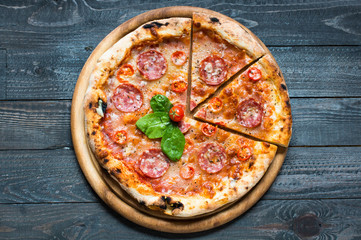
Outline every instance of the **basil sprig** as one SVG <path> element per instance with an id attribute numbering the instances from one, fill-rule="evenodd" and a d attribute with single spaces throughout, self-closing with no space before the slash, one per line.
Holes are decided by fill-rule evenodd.
<path id="1" fill-rule="evenodd" d="M 169 117 L 169 111 L 173 106 L 173 105 L 166 96 L 160 95 L 155 95 L 150 102 L 151 107 L 154 113 L 151 113 L 141 118 L 136 122 L 136 126 L 145 134 L 151 139 L 162 138 L 161 143 L 161 148 L 164 154 L 172 161 L 178 161 L 181 157 L 183 153 L 185 144 L 185 140 L 184 136 L 177 126 Z"/>

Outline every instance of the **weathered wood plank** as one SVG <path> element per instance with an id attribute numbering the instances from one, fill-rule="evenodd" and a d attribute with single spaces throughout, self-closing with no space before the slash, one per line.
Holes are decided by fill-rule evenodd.
<path id="1" fill-rule="evenodd" d="M 89 186 L 80 169 L 72 149 L 60 149 L 62 150 L 6 151 L 0 151 L 0 203 L 27 203 L 70 202 L 94 202 L 99 200 Z M 361 198 L 361 178 L 360 171 L 361 159 L 359 155 L 361 151 L 361 147 L 347 147 L 325 148 L 321 147 L 303 148 L 295 148 L 291 147 L 278 177 L 263 199 L 275 200 L 290 199 L 324 199 L 337 197 L 342 198 Z"/>
<path id="2" fill-rule="evenodd" d="M 24 51 L 24 49 L 8 50 L 8 75 L 6 85 L 7 99 L 71 99 L 77 79 L 84 64 L 91 52 L 84 49 L 84 46 L 75 46 L 69 45 L 68 47 L 42 48 L 35 48 Z"/>
<path id="3" fill-rule="evenodd" d="M 344 97 L 361 96 L 361 47 L 332 47 L 326 46 L 324 47 L 271 47 L 270 50 L 278 63 L 285 77 L 289 92 L 291 97 Z"/>
<path id="4" fill-rule="evenodd" d="M 137 225 L 112 212 L 108 207 L 97 203 L 59 204 L 37 204 L 33 205 L 21 204 L 12 205 L 0 204 L 1 220 L 0 239 L 64 239 L 150 239 L 170 239 L 190 237 L 200 239 L 297 239 L 310 237 L 324 239 L 334 238 L 341 239 L 356 239 L 361 237 L 361 208 L 359 199 L 348 199 L 346 200 L 285 200 L 281 201 L 273 200 L 266 200 L 258 202 L 252 209 L 242 216 L 227 224 L 215 229 L 199 233 L 185 234 L 174 234 L 157 232 Z"/>
<path id="5" fill-rule="evenodd" d="M 27 102 L 20 101 L 10 102 L 1 102 L 0 109 L 0 149 L 33 149 L 56 148 L 67 146 L 71 146 L 70 117 L 70 113 L 71 101 L 62 101 L 56 102 L 52 101 L 42 102 L 33 101 Z"/>
<path id="6" fill-rule="evenodd" d="M 335 145 L 361 145 L 361 98 L 322 98 L 312 99 L 296 98 L 291 100 L 292 112 L 294 124 L 292 138 L 290 144 L 292 146 L 312 146 Z"/>
<path id="7" fill-rule="evenodd" d="M 361 147 L 314 147 L 310 148 L 306 147 L 290 147 L 280 172 L 272 186 L 263 198 L 268 199 L 310 199 L 333 198 L 361 198 L 361 178 L 360 173 L 361 159 L 360 157 Z"/>
<path id="8" fill-rule="evenodd" d="M 344 97 L 361 96 L 361 47 L 272 47 L 271 50 L 279 64 L 285 76 L 289 91 L 290 97 Z M 83 46 L 72 46 L 52 49 L 37 48 L 25 51 L 21 50 L 8 50 L 8 63 L 6 87 L 6 99 L 71 99 L 77 79 L 82 67 L 90 53 L 89 49 Z M 4 99 L 5 93 L 0 98 Z"/>
<path id="9" fill-rule="evenodd" d="M 185 5 L 207 8 L 223 13 L 239 21 L 256 33 L 267 45 L 360 45 L 361 38 L 360 29 L 361 4 L 358 0 L 348 1 L 327 1 L 323 2 L 317 1 L 297 1 L 285 2 L 276 1 L 252 3 L 247 3 L 235 1 L 231 2 L 209 0 L 201 1 L 192 0 L 187 2 L 176 0 L 169 1 L 163 0 L 145 4 L 141 1 L 123 0 L 103 2 L 82 0 L 74 1 L 30 1 L 26 3 L 14 3 L 14 0 L 2 1 L 0 8 L 0 25 L 1 29 L 0 42 L 7 48 L 15 48 L 22 47 L 30 49 L 37 45 L 56 46 L 66 45 L 70 42 L 79 45 L 86 43 L 94 46 L 108 33 L 123 22 L 146 11 L 156 8 L 179 5 Z"/>
<path id="10" fill-rule="evenodd" d="M 1 203 L 58 202 L 90 202 L 99 201 L 84 177 L 74 154 L 73 150 L 67 149 L 60 150 L 22 151 L 0 151 L 0 201 Z"/>
<path id="11" fill-rule="evenodd" d="M 6 62 L 6 50 L 4 49 L 0 49 L 0 99 L 5 99 L 6 97 Z"/>
<path id="12" fill-rule="evenodd" d="M 58 102 L 48 101 L 33 101 L 29 102 L 17 101 L 2 101 L 0 108 L 0 149 L 38 149 L 67 147 L 71 146 L 70 119 L 70 108 L 71 102 L 67 100 Z M 361 98 L 312 98 L 308 99 L 300 98 L 295 98 L 291 100 L 293 119 L 293 135 L 290 146 L 298 146 L 361 145 L 361 102 Z"/>

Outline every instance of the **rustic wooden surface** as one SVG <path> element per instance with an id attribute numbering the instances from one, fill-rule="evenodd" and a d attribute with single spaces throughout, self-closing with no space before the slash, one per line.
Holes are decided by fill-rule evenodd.
<path id="1" fill-rule="evenodd" d="M 158 0 L 150 3 L 138 0 L 108 1 L 85 0 L 61 1 L 20 1 L 2 0 L 0 4 L 0 211 L 0 239 L 168 239 L 189 238 L 212 239 L 323 239 L 327 238 L 352 239 L 361 238 L 361 156 L 361 1 L 257 1 L 217 1 L 213 0 L 197 1 Z M 73 152 L 70 129 L 70 112 L 72 95 L 80 70 L 93 49 L 115 27 L 129 19 L 151 9 L 184 4 L 211 9 L 232 17 L 251 29 L 271 50 L 282 70 L 288 84 L 294 121 L 294 133 L 285 162 L 278 177 L 266 195 L 246 214 L 223 226 L 206 232 L 187 234 L 168 234 L 147 229 L 132 223 L 116 214 L 100 200 L 90 187 L 82 174 Z"/>

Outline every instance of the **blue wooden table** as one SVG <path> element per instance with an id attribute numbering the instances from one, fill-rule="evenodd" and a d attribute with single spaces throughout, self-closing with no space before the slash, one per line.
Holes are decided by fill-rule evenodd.
<path id="1" fill-rule="evenodd" d="M 0 6 L 0 239 L 176 239 L 180 238 L 223 239 L 361 239 L 361 1 L 314 1 L 310 0 L 268 1 L 221 1 L 211 0 L 197 1 L 159 0 L 150 2 L 138 0 L 108 1 L 86 0 L 35 0 L 23 1 L 1 0 Z M 281 67 L 289 89 L 294 123 L 293 135 L 285 162 L 275 182 L 264 197 L 244 215 L 218 228 L 204 232 L 189 234 L 174 234 L 158 232 L 141 227 L 113 212 L 93 191 L 82 174 L 74 154 L 70 129 L 70 113 L 72 94 L 80 71 L 87 58 L 99 42 L 113 29 L 127 20 L 151 9 L 176 5 L 187 5 L 208 8 L 234 18 L 249 28 L 267 45 Z"/>

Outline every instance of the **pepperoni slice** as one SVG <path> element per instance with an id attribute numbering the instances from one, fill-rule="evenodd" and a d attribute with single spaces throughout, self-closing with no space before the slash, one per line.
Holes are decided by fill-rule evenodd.
<path id="1" fill-rule="evenodd" d="M 223 103 L 221 99 L 217 97 L 212 98 L 209 102 L 209 105 L 212 111 L 216 113 L 217 112 L 218 112 L 222 109 L 223 105 Z"/>
<path id="2" fill-rule="evenodd" d="M 217 127 L 211 125 L 206 123 L 203 123 L 201 126 L 201 130 L 203 134 L 209 137 L 214 135 L 216 133 L 217 129 Z"/>
<path id="3" fill-rule="evenodd" d="M 141 155 L 139 167 L 143 174 L 151 178 L 158 178 L 164 175 L 168 169 L 169 167 L 169 162 L 167 158 L 162 152 L 160 149 L 151 149 L 146 151 Z"/>
<path id="4" fill-rule="evenodd" d="M 201 78 L 206 84 L 215 86 L 221 84 L 222 82 L 226 80 L 227 74 L 227 65 L 225 61 L 221 58 L 215 55 L 210 55 L 212 56 L 209 56 L 203 60 L 202 61 L 200 67 L 200 76 Z"/>
<path id="5" fill-rule="evenodd" d="M 122 83 L 114 90 L 112 98 L 112 101 L 115 106 L 119 111 L 126 112 L 133 112 L 137 110 L 142 106 L 143 102 L 143 96 L 141 92 L 138 88 L 131 84 L 127 83 Z"/>
<path id="6" fill-rule="evenodd" d="M 181 66 L 185 64 L 187 59 L 187 57 L 185 53 L 186 52 L 181 51 L 177 51 L 175 52 L 171 55 L 171 59 L 174 64 L 178 66 Z"/>
<path id="7" fill-rule="evenodd" d="M 148 51 L 143 53 L 138 56 L 137 61 L 137 67 L 142 76 L 147 80 L 156 80 L 162 77 L 165 73 L 167 69 L 167 64 L 166 60 L 163 55 L 159 52 L 154 50 L 150 50 Z"/>
<path id="8" fill-rule="evenodd" d="M 197 105 L 197 104 L 194 100 L 190 100 L 190 110 L 193 110 Z"/>
<path id="9" fill-rule="evenodd" d="M 207 144 L 203 146 L 199 153 L 198 158 L 199 165 L 201 169 L 211 174 L 216 173 L 222 170 L 224 163 L 226 160 L 226 154 L 224 148 L 218 144 L 214 143 L 207 143 Z"/>
<path id="10" fill-rule="evenodd" d="M 191 126 L 188 122 L 187 124 L 184 120 L 181 120 L 178 124 L 178 126 L 180 130 L 183 134 L 189 131 L 189 130 Z"/>
<path id="11" fill-rule="evenodd" d="M 191 165 L 193 164 L 187 164 L 183 166 L 180 169 L 180 176 L 184 179 L 190 179 L 194 176 L 195 172 L 195 170 L 193 166 Z"/>
<path id="12" fill-rule="evenodd" d="M 262 122 L 263 114 L 263 107 L 257 102 L 252 98 L 245 100 L 238 105 L 237 110 L 236 117 L 239 121 L 241 125 L 245 127 L 252 128 L 258 126 Z"/>

